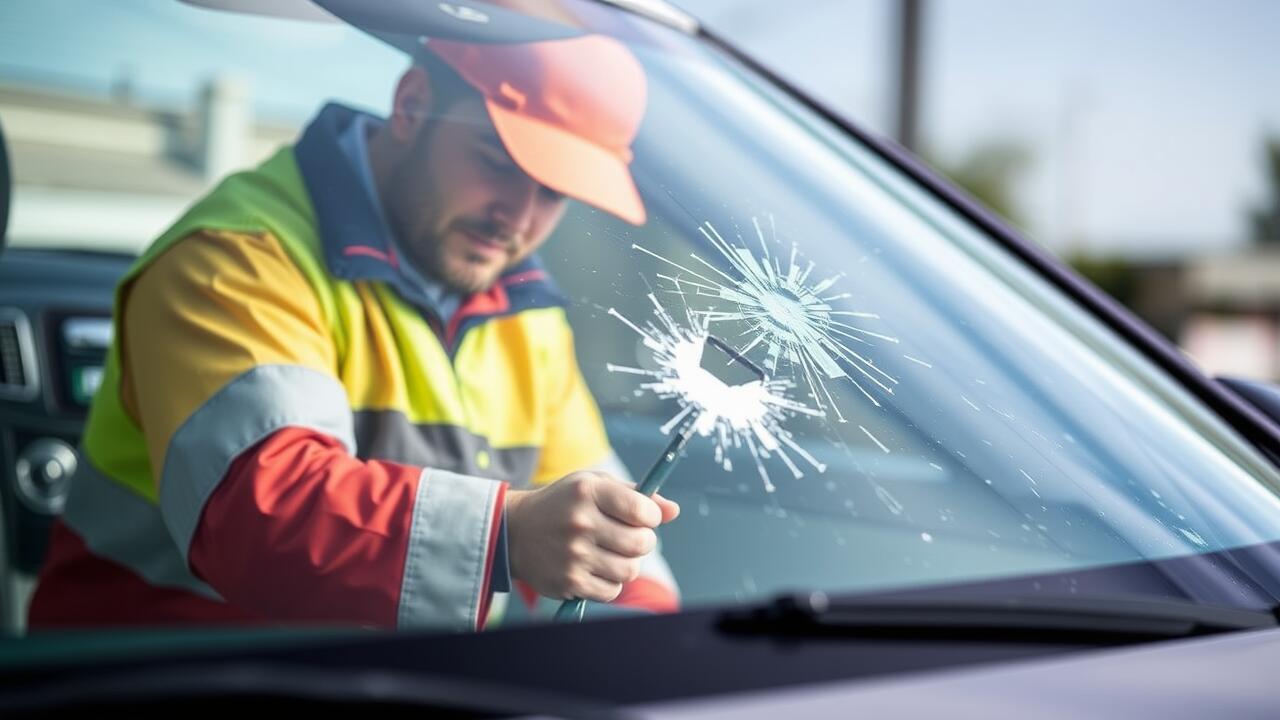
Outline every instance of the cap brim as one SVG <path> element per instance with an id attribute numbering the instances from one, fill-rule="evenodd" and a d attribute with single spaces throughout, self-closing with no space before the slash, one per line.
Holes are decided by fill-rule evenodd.
<path id="1" fill-rule="evenodd" d="M 541 121 L 517 114 L 493 102 L 486 101 L 487 109 L 499 136 L 514 161 L 532 178 L 554 190 L 610 213 L 634 225 L 644 225 L 646 218 L 645 209 L 626 163 L 607 150 L 565 130 Z"/>

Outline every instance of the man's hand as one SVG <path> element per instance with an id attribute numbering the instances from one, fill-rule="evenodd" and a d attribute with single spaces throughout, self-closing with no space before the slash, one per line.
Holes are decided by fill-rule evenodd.
<path id="1" fill-rule="evenodd" d="M 546 487 L 532 491 L 508 491 L 506 498 L 509 555 L 512 577 L 525 581 L 543 596 L 562 599 L 578 597 L 605 603 L 617 598 L 624 584 L 638 577 L 640 560 L 657 546 L 653 528 L 678 516 L 679 505 L 660 496 L 646 497 L 607 473 L 587 471 L 572 473 Z"/>

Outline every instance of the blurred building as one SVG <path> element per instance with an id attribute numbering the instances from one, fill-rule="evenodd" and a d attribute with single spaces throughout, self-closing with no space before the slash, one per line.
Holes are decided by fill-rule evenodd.
<path id="1" fill-rule="evenodd" d="M 1179 340 L 1188 353 L 1211 373 L 1280 381 L 1280 250 L 1253 248 L 1238 254 L 1199 259 L 1187 265 L 1183 288 L 1188 300 L 1190 312 L 1183 325 Z"/>
<path id="2" fill-rule="evenodd" d="M 80 249 L 137 252 L 171 223 L 194 198 L 226 172 L 256 163 L 296 135 L 297 127 L 254 120 L 247 85 L 233 78 L 221 77 L 209 80 L 188 107 L 161 107 L 136 101 L 125 84 L 101 95 L 0 83 L 0 115 L 10 147 L 15 183 L 15 193 L 9 238 L 14 245 L 74 247 Z"/>
<path id="3" fill-rule="evenodd" d="M 1207 373 L 1280 381 L 1280 249 L 1249 247 L 1237 251 L 1214 255 L 1135 260 L 1130 262 L 1120 299 L 1155 328 L 1176 342 Z"/>

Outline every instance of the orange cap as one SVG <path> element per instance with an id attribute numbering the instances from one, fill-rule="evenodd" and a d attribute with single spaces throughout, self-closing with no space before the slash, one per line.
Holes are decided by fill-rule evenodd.
<path id="1" fill-rule="evenodd" d="M 598 34 L 572 38 L 519 44 L 477 44 L 431 39 L 425 45 L 484 97 L 490 118 L 507 151 L 524 172 L 547 187 L 611 213 L 637 226 L 645 222 L 646 212 L 628 167 L 632 157 L 630 148 L 646 108 L 647 83 L 641 64 L 622 43 Z"/>

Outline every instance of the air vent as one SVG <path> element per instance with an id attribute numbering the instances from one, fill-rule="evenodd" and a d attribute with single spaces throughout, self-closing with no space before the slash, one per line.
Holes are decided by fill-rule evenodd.
<path id="1" fill-rule="evenodd" d="M 38 393 L 38 378 L 34 344 L 30 325 L 25 315 L 15 308 L 0 308 L 0 399 L 32 400 Z"/>

